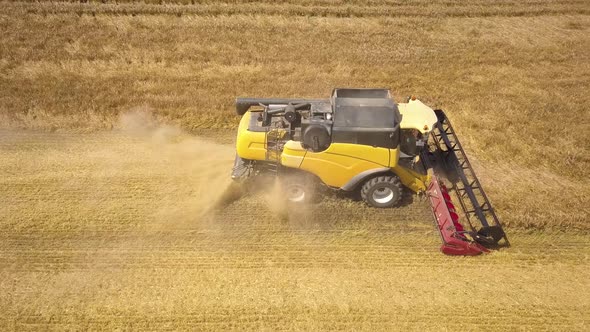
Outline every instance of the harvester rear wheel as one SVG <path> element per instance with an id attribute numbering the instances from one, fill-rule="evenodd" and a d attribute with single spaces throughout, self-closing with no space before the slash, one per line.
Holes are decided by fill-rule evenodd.
<path id="1" fill-rule="evenodd" d="M 393 207 L 399 203 L 402 197 L 402 185 L 398 177 L 393 175 L 383 175 L 371 179 L 364 184 L 361 189 L 361 197 L 367 204 L 374 207 L 383 208 Z"/>
<path id="2" fill-rule="evenodd" d="M 300 204 L 312 202 L 314 198 L 316 189 L 314 180 L 310 177 L 303 174 L 289 174 L 281 177 L 281 186 L 282 192 L 284 196 L 288 203 L 296 204 Z"/>

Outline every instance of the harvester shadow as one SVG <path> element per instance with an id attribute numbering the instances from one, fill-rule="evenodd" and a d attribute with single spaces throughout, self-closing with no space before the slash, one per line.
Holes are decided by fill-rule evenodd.
<path id="1" fill-rule="evenodd" d="M 211 207 L 208 214 L 209 218 L 214 224 L 209 227 L 220 227 L 224 229 L 231 227 L 243 227 L 248 224 L 254 229 L 264 228 L 268 227 L 296 231 L 333 231 L 355 229 L 373 229 L 383 227 L 387 228 L 392 219 L 397 220 L 400 213 L 398 207 L 402 209 L 401 214 L 407 213 L 405 209 L 415 202 L 417 196 L 408 190 L 403 190 L 401 200 L 395 207 L 382 209 L 371 207 L 362 200 L 358 192 L 346 192 L 335 190 L 322 186 L 316 186 L 311 201 L 299 203 L 288 203 L 282 194 L 280 184 L 275 176 L 250 178 L 243 181 L 231 183 Z M 396 229 L 403 226 L 407 230 L 411 227 L 396 225 Z"/>
<path id="2" fill-rule="evenodd" d="M 276 183 L 276 178 L 272 177 L 259 177 L 254 179 L 249 179 L 239 182 L 232 182 L 225 190 L 213 206 L 214 209 L 224 208 L 245 196 L 264 194 L 265 193 L 276 196 L 278 201 L 280 193 Z M 323 190 L 317 190 L 312 201 L 307 204 L 313 204 L 320 203 L 324 200 Z"/>
<path id="3" fill-rule="evenodd" d="M 227 207 L 246 196 L 254 196 L 262 194 L 268 194 L 269 188 L 273 188 L 272 180 L 268 179 L 261 180 L 244 182 L 234 182 L 230 184 L 212 207 L 212 210 L 220 210 Z M 342 200 L 342 204 L 347 204 L 347 202 L 361 202 L 362 199 L 359 191 L 350 192 L 336 191 L 325 188 L 321 188 L 314 193 L 313 200 L 304 204 L 306 209 L 313 209 L 316 207 L 321 208 L 321 203 L 327 200 Z M 281 219 L 290 219 L 288 215 L 298 214 L 301 209 L 301 205 L 297 204 L 290 204 L 283 202 L 283 210 L 280 214 Z M 408 190 L 404 190 L 400 201 L 395 207 L 406 207 L 414 203 L 415 195 Z"/>

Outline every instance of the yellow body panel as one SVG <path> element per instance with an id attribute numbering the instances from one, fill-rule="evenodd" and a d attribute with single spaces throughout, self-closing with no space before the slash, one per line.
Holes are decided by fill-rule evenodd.
<path id="1" fill-rule="evenodd" d="M 393 173 L 395 173 L 400 179 L 403 185 L 415 192 L 421 192 L 426 191 L 427 185 L 430 181 L 430 175 L 424 175 L 398 165 L 398 166 L 392 168 Z"/>
<path id="2" fill-rule="evenodd" d="M 393 168 L 393 167 L 397 166 L 400 152 L 399 149 L 389 149 L 389 167 Z"/>
<path id="3" fill-rule="evenodd" d="M 236 151 L 238 156 L 244 159 L 257 160 L 263 160 L 266 158 L 265 141 L 265 132 L 252 132 L 248 130 L 248 128 L 252 112 L 247 112 L 242 117 L 238 129 L 236 144 Z"/>
<path id="4" fill-rule="evenodd" d="M 238 128 L 238 132 L 236 142 L 236 152 L 239 157 L 250 160 L 266 160 L 266 132 L 248 131 L 251 116 L 258 116 L 258 112 L 252 112 L 248 111 L 243 115 Z M 286 132 L 280 128 L 279 136 L 284 136 Z"/>
<path id="5" fill-rule="evenodd" d="M 281 155 L 281 164 L 284 166 L 294 168 L 300 168 L 302 162 L 307 152 L 302 146 L 300 142 L 292 141 L 288 141 L 285 145 L 283 151 Z"/>
<path id="6" fill-rule="evenodd" d="M 327 185 L 332 187 L 341 188 L 362 172 L 374 170 L 387 171 L 387 168 L 397 175 L 405 186 L 416 192 L 424 191 L 430 177 L 402 167 L 397 164 L 399 157 L 399 149 L 390 149 L 357 144 L 343 143 L 332 143 L 327 150 L 320 152 L 314 152 L 304 149 L 298 141 L 288 141 L 285 145 L 280 157 L 281 164 L 286 167 L 297 168 L 307 171 L 317 176 Z M 266 132 L 248 131 L 251 116 L 257 116 L 257 112 L 248 111 L 242 118 L 239 125 L 236 146 L 236 152 L 239 157 L 250 160 L 266 160 Z"/>
<path id="7" fill-rule="evenodd" d="M 300 166 L 301 169 L 308 171 L 318 176 L 327 185 L 340 188 L 349 182 L 355 176 L 362 172 L 373 169 L 388 167 L 389 163 L 390 153 L 389 149 L 362 145 L 342 143 L 332 143 L 328 149 L 322 152 L 307 152 Z"/>
<path id="8" fill-rule="evenodd" d="M 285 146 L 281 159 L 283 166 L 302 169 L 316 175 L 327 185 L 340 188 L 344 186 L 360 173 L 371 170 L 388 168 L 399 177 L 403 185 L 416 192 L 425 191 L 430 177 L 397 165 L 399 150 L 395 149 L 378 148 L 370 146 L 341 143 L 334 143 L 325 151 L 316 153 L 304 150 L 299 142 L 289 141 Z"/>

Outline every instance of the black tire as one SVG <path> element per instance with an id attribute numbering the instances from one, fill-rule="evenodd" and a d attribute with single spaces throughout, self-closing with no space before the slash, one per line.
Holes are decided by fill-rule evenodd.
<path id="1" fill-rule="evenodd" d="M 281 177 L 281 190 L 287 203 L 292 204 L 301 204 L 313 202 L 316 192 L 316 185 L 314 180 L 312 177 L 305 174 L 287 174 Z"/>
<path id="2" fill-rule="evenodd" d="M 399 203 L 402 197 L 402 185 L 398 177 L 394 175 L 382 175 L 369 180 L 361 187 L 361 197 L 368 205 L 379 208 L 387 208 L 395 206 Z"/>

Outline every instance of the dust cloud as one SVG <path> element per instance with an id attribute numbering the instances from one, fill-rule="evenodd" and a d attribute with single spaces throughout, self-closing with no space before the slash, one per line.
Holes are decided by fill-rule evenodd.
<path id="1" fill-rule="evenodd" d="M 208 220 L 209 212 L 218 207 L 223 206 L 224 202 L 233 198 L 238 192 L 230 177 L 235 155 L 235 150 L 233 146 L 220 144 L 190 135 L 175 126 L 158 125 L 149 109 L 135 109 L 120 116 L 119 129 L 123 135 L 139 141 L 145 153 L 137 156 L 142 158 L 152 169 L 146 171 L 151 172 L 158 178 L 153 189 L 159 198 L 158 206 L 155 210 L 153 215 L 155 223 L 166 226 L 174 225 L 179 226 L 186 225 L 196 222 L 204 222 Z"/>
<path id="2" fill-rule="evenodd" d="M 138 108 L 122 115 L 114 130 L 89 134 L 63 132 L 47 133 L 28 131 L 0 132 L 0 166 L 6 179 L 3 189 L 7 199 L 0 201 L 0 220 L 9 240 L 1 247 L 4 261 L 9 262 L 11 284 L 0 283 L 0 290 L 8 294 L 0 302 L 0 308 L 15 318 L 25 311 L 45 314 L 51 318 L 55 312 L 66 312 L 91 307 L 109 308 L 117 305 L 123 308 L 145 308 L 151 304 L 161 309 L 159 302 L 149 302 L 159 294 L 145 295 L 156 280 L 175 281 L 183 277 L 184 269 L 200 259 L 207 260 L 210 251 L 232 238 L 214 212 L 224 208 L 224 204 L 232 193 L 231 171 L 235 154 L 234 146 L 221 144 L 191 135 L 174 126 L 160 125 L 148 108 Z M 164 275 L 146 273 L 153 266 L 162 267 Z M 191 250 L 187 255 L 174 254 L 183 250 Z"/>

